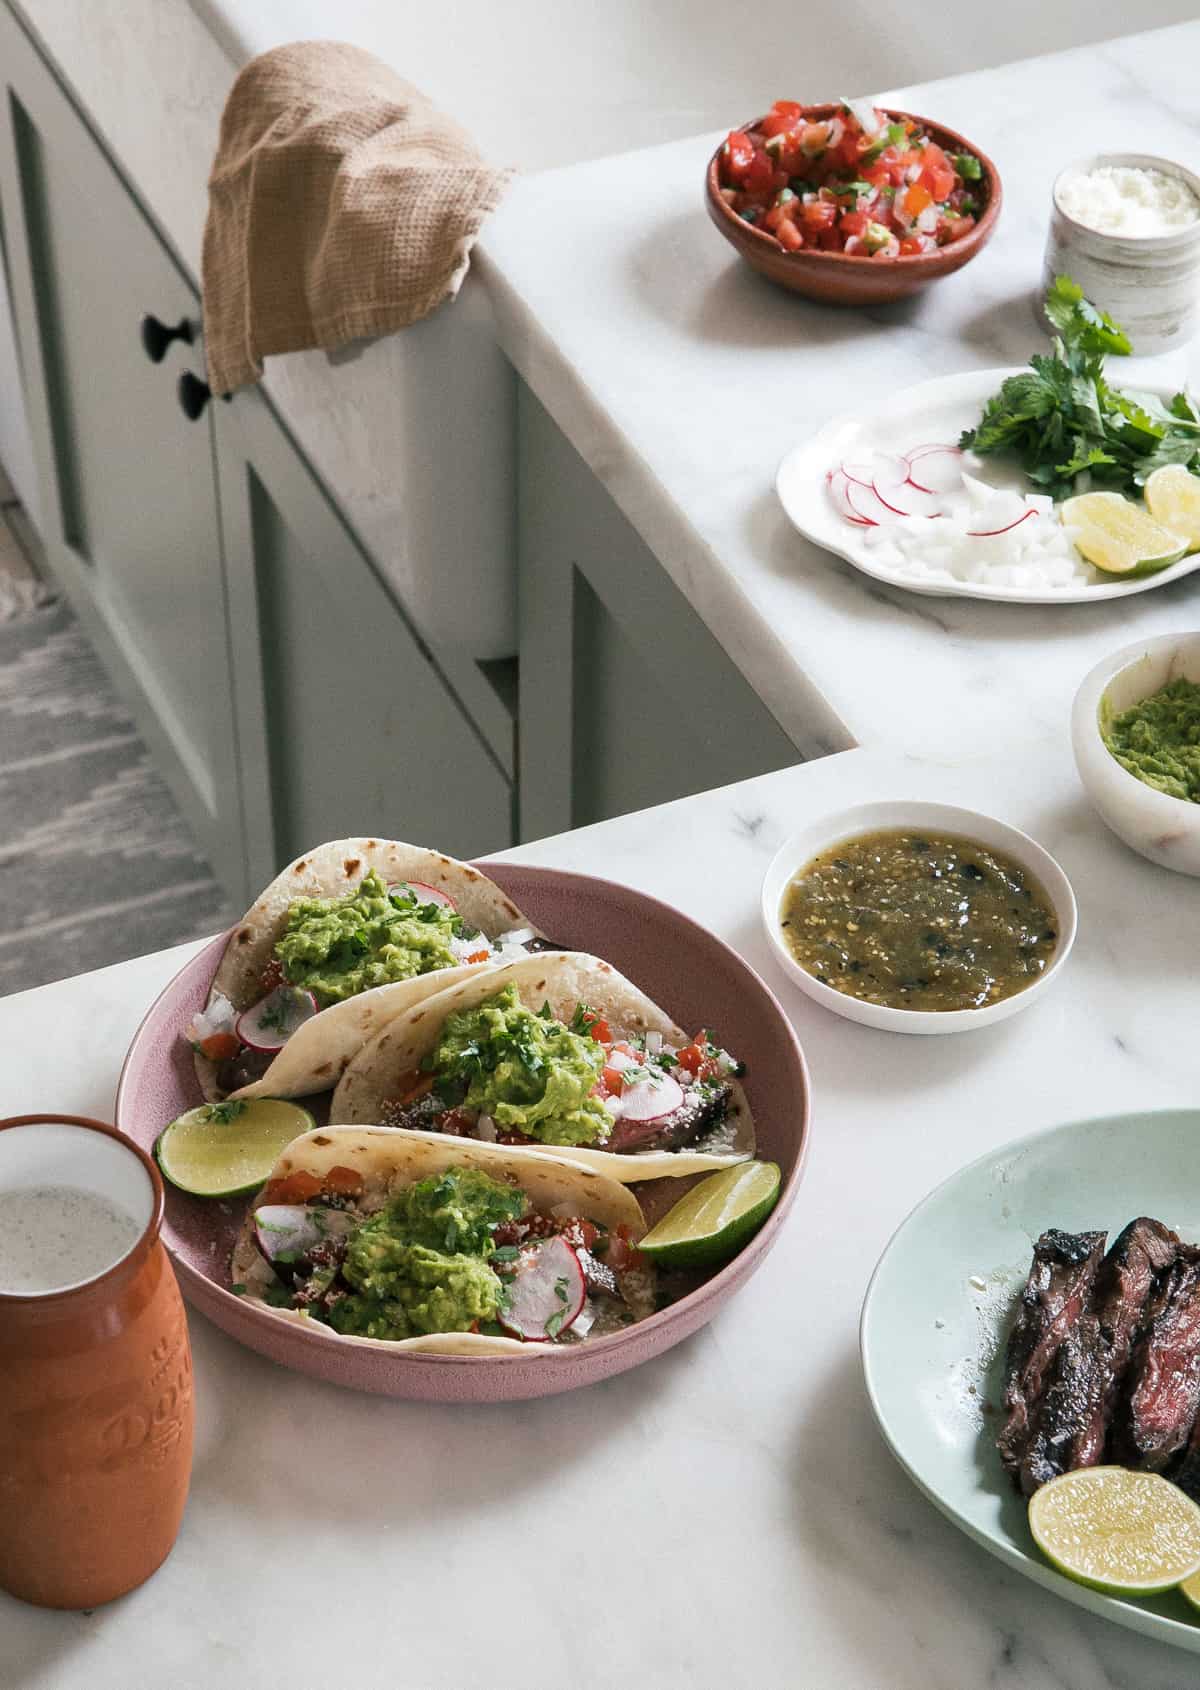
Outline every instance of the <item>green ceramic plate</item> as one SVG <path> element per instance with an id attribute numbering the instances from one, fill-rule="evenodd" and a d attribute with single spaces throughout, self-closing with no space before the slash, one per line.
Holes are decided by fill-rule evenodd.
<path id="1" fill-rule="evenodd" d="M 1017 1141 L 961 1169 L 920 1204 L 896 1232 L 876 1268 L 863 1307 L 860 1340 L 866 1385 L 877 1421 L 894 1454 L 928 1498 L 982 1547 L 1038 1583 L 1095 1614 L 1162 1640 L 1200 1653 L 1200 1616 L 1177 1591 L 1137 1601 L 1101 1595 L 1060 1575 L 1042 1559 L 1027 1529 L 1024 1503 L 1012 1488 L 992 1444 L 996 1417 L 984 1414 L 984 1405 L 1000 1401 L 1002 1358 L 1014 1304 L 1029 1270 L 1033 1240 L 1051 1224 L 1072 1231 L 1106 1227 L 1111 1237 L 1140 1213 L 1159 1218 L 1190 1240 L 1200 1242 L 1200 1111 L 1171 1111 L 1110 1117 L 1075 1123 Z"/>

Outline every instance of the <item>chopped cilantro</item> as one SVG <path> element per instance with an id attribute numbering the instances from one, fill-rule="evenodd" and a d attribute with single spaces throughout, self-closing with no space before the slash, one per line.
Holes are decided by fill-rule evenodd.
<path id="1" fill-rule="evenodd" d="M 565 1310 L 559 1310 L 545 1322 L 544 1331 L 548 1338 L 556 1338 L 561 1331 L 565 1317 Z"/>
<path id="2" fill-rule="evenodd" d="M 491 1253 L 490 1259 L 493 1263 L 498 1262 L 507 1263 L 516 1261 L 520 1255 L 517 1247 L 513 1245 L 503 1245 L 495 1248 Z"/>
<path id="3" fill-rule="evenodd" d="M 206 1119 L 211 1122 L 218 1124 L 229 1124 L 244 1112 L 248 1106 L 247 1100 L 229 1099 L 225 1101 L 207 1106 Z"/>

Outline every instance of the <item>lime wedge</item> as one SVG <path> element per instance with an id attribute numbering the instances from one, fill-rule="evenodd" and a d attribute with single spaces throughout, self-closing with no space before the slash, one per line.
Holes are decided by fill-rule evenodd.
<path id="1" fill-rule="evenodd" d="M 777 1201 L 782 1177 L 778 1165 L 749 1160 L 711 1174 L 690 1189 L 640 1242 L 638 1247 L 657 1262 L 672 1266 L 706 1265 L 729 1259 L 759 1227 Z"/>
<path id="2" fill-rule="evenodd" d="M 1040 1549 L 1059 1570 L 1079 1582 L 1112 1595 L 1146 1595 L 1170 1589 L 1200 1571 L 1200 1508 L 1175 1486 L 1158 1475 L 1113 1467 L 1094 1467 L 1068 1472 L 1043 1485 L 1030 1500 L 1028 1515 L 1031 1532 Z"/>
<path id="3" fill-rule="evenodd" d="M 233 1197 L 256 1190 L 267 1178 L 281 1151 L 296 1137 L 316 1127 L 310 1112 L 285 1100 L 254 1098 L 198 1107 L 181 1116 L 165 1128 L 155 1143 L 155 1155 L 165 1178 L 182 1190 L 203 1197 Z"/>
<path id="4" fill-rule="evenodd" d="M 1182 1582 L 1179 1588 L 1184 1597 L 1196 1608 L 1200 1608 L 1200 1571 Z"/>
<path id="5" fill-rule="evenodd" d="M 1075 544 L 1082 555 L 1101 572 L 1118 575 L 1148 574 L 1178 561 L 1188 551 L 1188 542 L 1183 535 L 1161 525 L 1143 508 L 1115 492 L 1092 492 L 1069 499 L 1061 507 L 1062 524 L 1077 530 Z"/>
<path id="6" fill-rule="evenodd" d="M 1189 553 L 1200 550 L 1200 479 L 1181 464 L 1163 466 L 1153 472 L 1146 482 L 1144 490 L 1146 505 L 1154 519 L 1186 539 Z"/>

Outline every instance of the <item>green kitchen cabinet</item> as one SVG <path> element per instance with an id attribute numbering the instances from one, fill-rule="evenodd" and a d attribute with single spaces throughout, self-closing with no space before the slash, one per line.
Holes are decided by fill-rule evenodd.
<path id="1" fill-rule="evenodd" d="M 46 558 L 106 664 L 219 878 L 235 902 L 249 897 L 285 861 L 323 838 L 366 832 L 423 840 L 468 855 L 511 843 L 515 753 L 511 708 L 482 666 L 439 658 L 421 638 L 263 393 L 256 390 L 212 402 L 203 383 L 199 298 L 192 280 L 14 9 L 0 0 L 0 229 L 38 473 Z M 142 332 L 146 318 L 178 333 L 148 355 Z"/>

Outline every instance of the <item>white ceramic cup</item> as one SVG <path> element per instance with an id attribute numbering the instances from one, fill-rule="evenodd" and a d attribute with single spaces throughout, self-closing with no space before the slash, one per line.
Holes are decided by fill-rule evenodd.
<path id="1" fill-rule="evenodd" d="M 1028 1007 L 1054 980 L 1073 946 L 1077 924 L 1077 906 L 1070 884 L 1056 860 L 1030 837 L 1006 823 L 972 810 L 930 802 L 900 800 L 866 803 L 831 814 L 797 831 L 780 848 L 767 871 L 762 890 L 761 911 L 765 932 L 779 967 L 809 996 L 828 1009 L 852 1021 L 889 1031 L 929 1035 L 975 1030 L 1003 1020 Z M 961 836 L 1009 855 L 1035 878 L 1050 901 L 1057 923 L 1058 943 L 1047 967 L 1031 984 L 1011 996 L 979 1008 L 939 1011 L 897 1008 L 856 999 L 821 982 L 801 966 L 787 946 L 780 923 L 782 900 L 789 885 L 799 871 L 829 848 L 863 834 L 888 830 L 914 831 Z"/>

